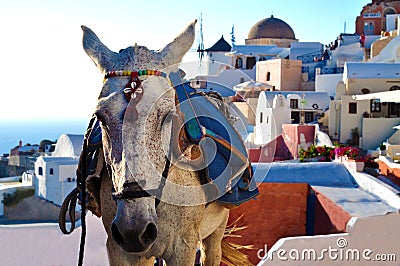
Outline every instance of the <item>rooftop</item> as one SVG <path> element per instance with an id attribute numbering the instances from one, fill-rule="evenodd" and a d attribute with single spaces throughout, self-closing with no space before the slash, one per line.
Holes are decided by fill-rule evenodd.
<path id="1" fill-rule="evenodd" d="M 360 78 L 358 79 L 366 78 L 364 79 L 371 78 L 400 78 L 399 64 L 393 63 L 367 63 L 347 62 L 344 67 L 343 80 L 354 78 Z"/>
<path id="2" fill-rule="evenodd" d="M 62 134 L 59 138 L 57 142 L 53 156 L 58 157 L 77 157 L 80 155 L 82 148 L 84 137 L 83 135 L 71 134 Z"/>
<path id="3" fill-rule="evenodd" d="M 331 162 L 317 162 L 315 163 L 256 163 L 252 165 L 256 168 L 254 175 L 256 182 L 297 183 L 307 183 L 315 190 L 323 194 L 336 204 L 342 208 L 354 217 L 369 217 L 378 215 L 382 215 L 387 213 L 398 212 L 396 208 L 377 195 L 368 191 L 362 187 L 348 170 L 342 163 Z"/>
<path id="4" fill-rule="evenodd" d="M 205 50 L 207 52 L 214 52 L 227 51 L 225 52 L 231 51 L 231 45 L 225 40 L 223 36 L 221 36 L 221 38 L 211 47 Z"/>
<path id="5" fill-rule="evenodd" d="M 280 19 L 276 18 L 271 14 L 271 17 L 263 19 L 257 22 L 250 30 L 248 34 L 248 39 L 268 38 L 287 39 L 295 39 L 295 35 L 293 30 L 287 23 Z"/>

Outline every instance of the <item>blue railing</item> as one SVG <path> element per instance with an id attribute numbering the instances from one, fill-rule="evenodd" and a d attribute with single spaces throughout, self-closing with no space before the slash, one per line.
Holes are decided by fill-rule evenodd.
<path id="1" fill-rule="evenodd" d="M 320 69 L 322 70 L 320 72 L 321 76 L 323 74 L 338 74 L 343 73 L 344 69 L 343 67 L 336 67 L 334 68 L 324 67 Z"/>
<path id="2" fill-rule="evenodd" d="M 320 61 L 313 64 L 306 66 L 302 66 L 302 73 L 308 73 L 308 81 L 315 81 L 315 73 L 317 68 L 323 68 L 325 65 L 325 61 Z"/>
<path id="3" fill-rule="evenodd" d="M 314 58 L 320 58 L 322 57 L 322 53 L 320 50 L 319 52 L 315 52 L 299 56 L 297 56 L 297 60 L 301 60 L 303 64 L 310 63 L 314 62 Z"/>

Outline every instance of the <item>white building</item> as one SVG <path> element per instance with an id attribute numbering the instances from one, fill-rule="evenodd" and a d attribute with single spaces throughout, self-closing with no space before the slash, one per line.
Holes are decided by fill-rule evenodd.
<path id="1" fill-rule="evenodd" d="M 54 157 L 79 157 L 82 149 L 83 141 L 83 135 L 69 134 L 62 134 L 57 141 L 55 149 L 52 155 Z"/>
<path id="2" fill-rule="evenodd" d="M 269 104 L 265 93 L 261 93 L 259 97 L 259 102 L 257 106 L 256 117 L 256 121 L 255 136 L 254 143 L 257 145 L 261 145 L 265 144 L 269 142 L 282 133 L 282 124 L 291 124 L 291 112 L 288 104 L 285 97 L 281 94 L 275 95 L 273 101 L 272 105 Z"/>
<path id="3" fill-rule="evenodd" d="M 28 186 L 34 186 L 34 180 L 35 182 L 34 174 L 34 170 L 28 170 L 22 174 L 22 184 Z"/>
<path id="4" fill-rule="evenodd" d="M 364 58 L 364 51 L 358 42 L 345 45 L 341 45 L 331 52 L 331 59 L 327 60 L 326 65 L 321 67 L 316 71 L 315 80 L 315 91 L 323 92 L 327 92 L 330 96 L 335 97 L 336 93 L 336 86 L 343 78 L 344 66 L 346 62 L 361 62 Z"/>
<path id="5" fill-rule="evenodd" d="M 245 41 L 246 45 L 234 45 L 234 43 L 232 48 L 222 37 L 211 47 L 205 50 L 207 52 L 206 59 L 208 65 L 206 75 L 218 75 L 225 66 L 223 65 L 228 65 L 234 68 L 242 70 L 254 80 L 255 76 L 254 68 L 257 62 L 275 58 L 285 58 L 289 56 L 289 48 L 292 42 L 298 42 L 292 29 L 287 23 L 280 19 L 279 19 L 272 16 L 259 21 L 249 30 L 248 37 Z M 237 82 L 236 84 L 245 82 L 246 80 Z M 223 66 L 217 64 L 222 62 Z"/>
<path id="6" fill-rule="evenodd" d="M 43 198 L 54 203 L 54 204 L 61 205 L 65 197 L 72 189 L 76 187 L 76 171 L 79 160 L 79 156 L 82 149 L 83 139 L 84 139 L 83 135 L 72 135 L 62 134 L 58 140 L 56 146 L 53 156 L 40 156 L 35 163 L 35 190 L 36 196 Z"/>
<path id="7" fill-rule="evenodd" d="M 228 57 L 225 56 L 226 53 L 231 51 L 231 45 L 227 42 L 226 41 L 223 36 L 222 36 L 214 45 L 209 48 L 205 50 L 206 54 L 205 58 L 206 60 L 206 65 L 205 63 L 206 69 L 206 75 L 218 75 L 225 66 L 224 65 L 228 64 L 229 66 L 230 61 Z"/>
<path id="8" fill-rule="evenodd" d="M 35 171 L 37 180 L 35 188 L 36 196 L 40 197 L 52 202 L 57 205 L 61 205 L 66 195 L 76 187 L 76 171 L 78 163 L 78 159 L 73 158 L 61 157 L 46 157 L 41 156 L 37 160 L 35 164 Z"/>
<path id="9" fill-rule="evenodd" d="M 282 124 L 300 123 L 302 119 L 301 116 L 303 112 L 304 116 L 304 123 L 311 123 L 316 122 L 320 114 L 327 110 L 329 108 L 330 98 L 326 92 L 319 92 L 283 91 L 279 92 L 275 91 L 262 91 L 259 96 L 258 101 L 256 115 L 255 144 L 265 144 L 281 134 Z"/>
<path id="10" fill-rule="evenodd" d="M 337 84 L 335 100 L 331 102 L 331 107 L 329 113 L 329 134 L 332 138 L 344 143 L 353 138 L 352 133 L 357 127 L 360 139 L 359 142 L 360 147 L 366 150 L 374 150 L 394 132 L 393 127 L 400 123 L 400 104 L 395 97 L 385 97 L 385 93 L 390 93 L 398 96 L 400 88 L 400 79 L 399 64 L 393 63 L 346 63 L 343 76 L 343 80 Z M 378 95 L 375 93 L 384 93 Z"/>

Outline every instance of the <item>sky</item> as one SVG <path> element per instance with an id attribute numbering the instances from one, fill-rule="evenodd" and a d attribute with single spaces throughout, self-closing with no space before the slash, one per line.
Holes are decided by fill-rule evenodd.
<path id="1" fill-rule="evenodd" d="M 135 1 L 73 0 L 64 1 L 52 0 L 0 0 L 0 79 L 0 121 L 75 119 L 89 119 L 95 107 L 102 83 L 102 75 L 82 49 L 82 37 L 81 24 L 90 27 L 111 50 L 116 51 L 135 44 L 144 45 L 151 49 L 160 49 L 171 41 L 194 19 L 202 17 L 203 40 L 205 48 L 211 47 L 222 35 L 229 42 L 233 25 L 236 44 L 243 44 L 251 27 L 260 20 L 272 16 L 283 20 L 290 25 L 299 41 L 316 41 L 327 45 L 346 29 L 346 33 L 355 33 L 355 20 L 364 6 L 373 0 L 338 0 L 334 1 L 320 0 L 249 0 L 245 1 L 207 0 L 196 1 L 170 0 Z M 183 61 L 197 61 L 197 54 L 190 51 Z M 197 48 L 199 39 L 197 35 L 193 48 Z M 197 34 L 199 31 L 199 23 L 197 23 Z"/>

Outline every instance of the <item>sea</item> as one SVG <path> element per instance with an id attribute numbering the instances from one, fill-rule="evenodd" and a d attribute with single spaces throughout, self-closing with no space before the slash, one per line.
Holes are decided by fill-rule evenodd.
<path id="1" fill-rule="evenodd" d="M 21 140 L 23 145 L 30 144 L 32 145 L 37 144 L 39 145 L 41 140 L 47 139 L 48 140 L 55 141 L 63 134 L 84 134 L 86 130 L 89 120 L 79 119 L 74 120 L 70 119 L 63 120 L 26 120 L 4 121 L 0 121 L 0 154 L 9 154 L 11 149 L 17 146 Z"/>

